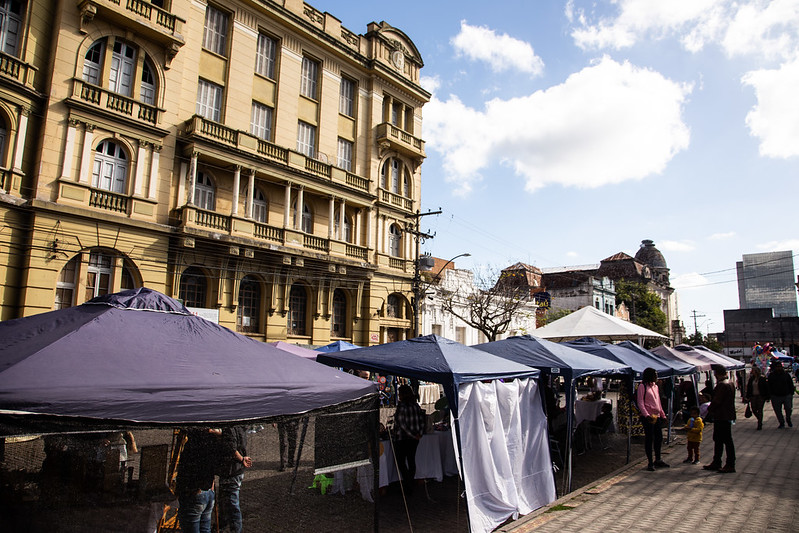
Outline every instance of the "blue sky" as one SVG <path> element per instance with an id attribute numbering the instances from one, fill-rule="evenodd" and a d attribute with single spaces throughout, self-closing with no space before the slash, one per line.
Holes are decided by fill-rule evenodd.
<path id="1" fill-rule="evenodd" d="M 643 239 L 652 239 L 666 258 L 678 295 L 680 316 L 689 332 L 693 331 L 692 311 L 705 316 L 697 320 L 702 333 L 723 331 L 723 310 L 738 308 L 735 262 L 744 254 L 780 250 L 799 250 L 799 219 L 795 208 L 799 192 L 799 0 L 621 0 L 609 1 L 501 0 L 493 2 L 453 1 L 314 1 L 310 4 L 337 17 L 351 31 L 363 34 L 369 21 L 385 21 L 407 33 L 423 56 L 422 85 L 434 95 L 423 111 L 427 158 L 422 167 L 422 211 L 443 209 L 443 215 L 423 217 L 422 229 L 436 234 L 422 249 L 444 259 L 468 252 L 472 257 L 457 259 L 458 268 L 504 267 L 520 260 L 542 268 L 595 263 L 619 251 L 634 255 Z"/>

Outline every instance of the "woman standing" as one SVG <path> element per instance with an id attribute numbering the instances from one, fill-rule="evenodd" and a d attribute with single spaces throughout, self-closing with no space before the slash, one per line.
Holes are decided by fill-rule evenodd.
<path id="1" fill-rule="evenodd" d="M 661 460 L 661 452 L 663 436 L 662 431 L 663 424 L 666 420 L 666 416 L 662 408 L 656 370 L 650 367 L 645 369 L 642 374 L 642 381 L 636 392 L 637 404 L 641 417 L 645 440 L 645 451 L 648 461 L 647 471 L 653 471 L 657 468 L 669 468 L 668 464 Z M 653 448 L 654 450 L 654 462 L 653 459 Z"/>
<path id="2" fill-rule="evenodd" d="M 764 403 L 769 400 L 768 391 L 767 380 L 763 377 L 760 369 L 757 365 L 753 363 L 746 389 L 746 400 L 753 414 L 757 420 L 757 430 L 762 430 L 763 412 Z"/>

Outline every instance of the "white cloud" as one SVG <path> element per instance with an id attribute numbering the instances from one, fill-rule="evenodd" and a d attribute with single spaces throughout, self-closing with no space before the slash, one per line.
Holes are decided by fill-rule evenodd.
<path id="1" fill-rule="evenodd" d="M 567 5 L 566 16 L 571 21 L 577 12 L 580 23 L 571 33 L 575 43 L 582 48 L 608 48 L 619 49 L 628 47 L 645 38 L 655 39 L 672 38 L 679 40 L 685 49 L 695 52 L 712 43 L 720 46 L 729 56 L 748 55 L 770 59 L 791 57 L 799 42 L 799 0 L 774 0 L 767 2 L 760 0 L 675 0 L 663 1 L 641 0 L 618 0 L 612 3 L 619 7 L 613 16 L 590 16 L 584 8 L 576 8 L 573 4 Z"/>
<path id="2" fill-rule="evenodd" d="M 764 156 L 779 158 L 786 158 L 799 155 L 799 100 L 796 96 L 796 87 L 799 87 L 799 57 L 777 69 L 764 69 L 748 72 L 742 79 L 742 84 L 754 87 L 757 103 L 746 116 L 746 122 L 751 135 L 759 139 L 759 153 Z"/>
<path id="3" fill-rule="evenodd" d="M 461 21 L 461 31 L 450 40 L 458 55 L 463 55 L 472 60 L 487 62 L 494 72 L 516 70 L 536 76 L 543 72 L 544 64 L 542 59 L 535 52 L 532 46 L 528 43 L 505 34 L 498 34 L 485 26 L 471 26 L 465 21 Z"/>
<path id="4" fill-rule="evenodd" d="M 715 233 L 713 234 L 708 237 L 709 240 L 724 240 L 732 238 L 736 236 L 736 233 L 733 231 L 729 232 L 721 233 Z"/>
<path id="5" fill-rule="evenodd" d="M 435 93 L 441 86 L 441 79 L 437 76 L 420 76 L 420 83 L 422 87 L 431 93 Z"/>
<path id="6" fill-rule="evenodd" d="M 682 290 L 701 287 L 708 285 L 711 282 L 701 274 L 694 272 L 679 275 L 670 279 L 671 286 L 677 289 Z"/>
<path id="7" fill-rule="evenodd" d="M 658 242 L 658 246 L 665 251 L 674 252 L 688 252 L 692 251 L 696 248 L 694 243 L 691 241 L 674 241 L 667 240 Z"/>
<path id="8" fill-rule="evenodd" d="M 579 254 L 577 252 L 573 251 L 568 251 L 566 254 L 566 256 L 570 258 L 574 258 L 579 257 Z"/>
<path id="9" fill-rule="evenodd" d="M 774 251 L 795 250 L 799 250 L 799 240 L 795 239 L 787 239 L 789 240 L 777 241 L 772 241 L 757 245 L 757 248 L 764 251 Z"/>
<path id="10" fill-rule="evenodd" d="M 530 192 L 549 184 L 590 188 L 641 178 L 662 172 L 674 155 L 688 146 L 690 134 L 682 119 L 682 109 L 691 87 L 675 83 L 656 72 L 604 57 L 591 66 L 570 76 L 564 83 L 527 96 L 508 100 L 493 99 L 481 111 L 468 107 L 454 95 L 444 102 L 434 98 L 425 108 L 425 135 L 428 147 L 444 155 L 447 181 L 455 184 L 459 194 L 467 193 L 489 165 L 499 162 L 507 165 L 525 180 L 526 188 Z"/>

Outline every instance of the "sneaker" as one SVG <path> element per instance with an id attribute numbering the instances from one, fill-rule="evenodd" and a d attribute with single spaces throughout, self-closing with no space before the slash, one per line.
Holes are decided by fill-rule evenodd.
<path id="1" fill-rule="evenodd" d="M 661 460 L 657 460 L 654 462 L 654 466 L 657 468 L 668 468 L 671 466 L 670 465 Z"/>
<path id="2" fill-rule="evenodd" d="M 735 469 L 734 467 L 729 465 L 725 465 L 725 466 L 717 471 L 720 473 L 735 473 Z"/>
<path id="3" fill-rule="evenodd" d="M 682 462 L 688 464 L 695 462 L 691 459 L 691 458 L 687 458 L 687 459 Z"/>
<path id="4" fill-rule="evenodd" d="M 651 463 L 647 466 L 646 470 L 649 471 L 655 471 L 655 468 L 653 464 Z"/>
<path id="5" fill-rule="evenodd" d="M 785 425 L 783 424 L 779 424 L 778 428 L 776 429 L 784 429 Z"/>
<path id="6" fill-rule="evenodd" d="M 700 462 L 697 458 L 697 460 L 694 460 L 692 464 L 697 465 L 695 464 L 700 464 Z"/>
<path id="7" fill-rule="evenodd" d="M 715 463 L 710 463 L 712 464 L 705 465 L 704 464 L 703 469 L 707 470 L 716 471 L 720 469 L 721 467 L 719 464 Z"/>
<path id="8" fill-rule="evenodd" d="M 787 425 L 788 427 L 792 427 L 792 423 L 791 420 L 786 420 Z"/>

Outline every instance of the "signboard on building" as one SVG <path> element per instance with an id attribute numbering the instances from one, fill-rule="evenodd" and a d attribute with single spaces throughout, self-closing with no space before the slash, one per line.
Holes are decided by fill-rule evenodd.
<path id="1" fill-rule="evenodd" d="M 187 307 L 188 310 L 193 314 L 217 324 L 219 324 L 219 309 L 205 308 Z"/>

